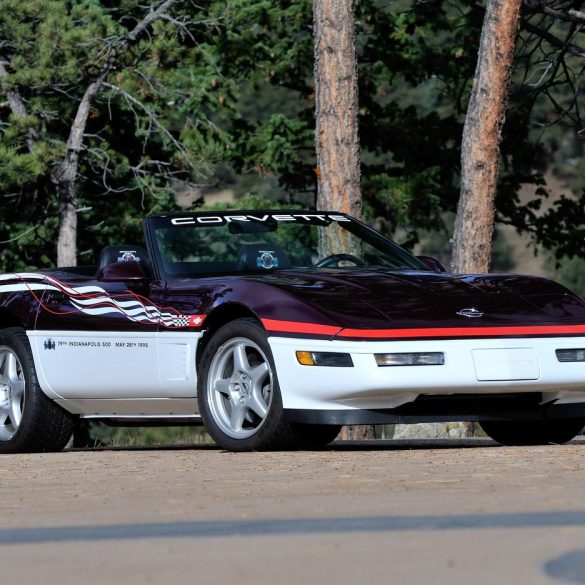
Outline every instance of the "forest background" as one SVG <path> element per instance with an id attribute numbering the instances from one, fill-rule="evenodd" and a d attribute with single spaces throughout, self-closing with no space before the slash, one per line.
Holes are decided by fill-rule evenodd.
<path id="1" fill-rule="evenodd" d="M 97 1 L 0 0 L 0 243 L 0 271 L 55 265 L 61 208 L 65 164 L 73 152 L 76 165 L 77 262 L 92 265 L 102 245 L 140 238 L 140 221 L 148 213 L 198 207 L 222 194 L 230 199 L 253 194 L 247 205 L 314 204 L 317 186 L 314 138 L 315 103 L 312 2 L 247 0 L 154 2 L 149 6 L 133 0 L 119 2 Z M 360 0 L 355 3 L 359 81 L 362 190 L 365 219 L 407 247 L 449 263 L 451 231 L 459 193 L 461 134 L 476 64 L 485 3 L 478 0 Z M 497 199 L 497 230 L 492 269 L 547 273 L 585 295 L 585 170 L 580 80 L 584 63 L 583 22 L 558 15 L 581 14 L 581 2 L 560 0 L 544 3 L 526 0 L 523 7 L 520 34 L 501 151 L 502 160 Z M 88 104 L 82 144 L 76 149 L 68 149 L 83 99 L 98 78 L 101 88 Z M 168 3 L 168 9 L 141 31 L 135 29 L 156 8 Z"/>

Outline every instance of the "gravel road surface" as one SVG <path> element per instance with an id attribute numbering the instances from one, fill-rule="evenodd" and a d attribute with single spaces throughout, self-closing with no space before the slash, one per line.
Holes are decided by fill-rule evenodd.
<path id="1" fill-rule="evenodd" d="M 538 584 L 585 583 L 585 440 L 566 445 L 523 448 L 501 448 L 485 438 L 467 440 L 340 442 L 325 451 L 233 454 L 211 447 L 69 451 L 64 453 L 0 456 L 0 575 L 3 583 L 36 584 L 138 583 L 291 584 L 365 583 L 420 584 Z"/>

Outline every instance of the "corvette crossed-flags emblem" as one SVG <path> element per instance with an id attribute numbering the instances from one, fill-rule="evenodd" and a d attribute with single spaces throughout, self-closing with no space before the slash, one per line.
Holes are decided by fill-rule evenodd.
<path id="1" fill-rule="evenodd" d="M 180 315 L 182 316 L 175 317 L 168 321 L 163 318 L 163 323 L 168 326 L 183 327 L 197 327 L 201 325 L 203 321 L 203 316 L 197 315 Z"/>

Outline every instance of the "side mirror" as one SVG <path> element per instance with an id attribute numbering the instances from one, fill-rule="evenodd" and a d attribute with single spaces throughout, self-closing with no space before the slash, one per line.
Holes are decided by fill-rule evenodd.
<path id="1" fill-rule="evenodd" d="M 443 265 L 438 259 L 428 256 L 417 256 L 418 259 L 430 270 L 434 272 L 441 272 L 446 273 L 447 271 Z"/>
<path id="2" fill-rule="evenodd" d="M 99 271 L 97 276 L 97 280 L 106 282 L 123 281 L 136 283 L 148 281 L 148 278 L 139 262 L 132 260 L 130 261 L 120 262 L 109 264 Z"/>

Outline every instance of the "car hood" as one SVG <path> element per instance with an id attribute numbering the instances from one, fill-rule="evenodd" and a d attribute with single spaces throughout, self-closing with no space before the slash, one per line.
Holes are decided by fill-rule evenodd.
<path id="1" fill-rule="evenodd" d="M 514 275 L 457 275 L 417 272 L 364 271 L 352 270 L 323 270 L 318 273 L 287 271 L 250 278 L 286 292 L 324 314 L 329 321 L 342 327 L 366 329 L 401 327 L 418 328 L 431 327 L 492 326 L 578 324 L 585 324 L 585 303 L 578 297 L 557 283 L 543 278 Z"/>

